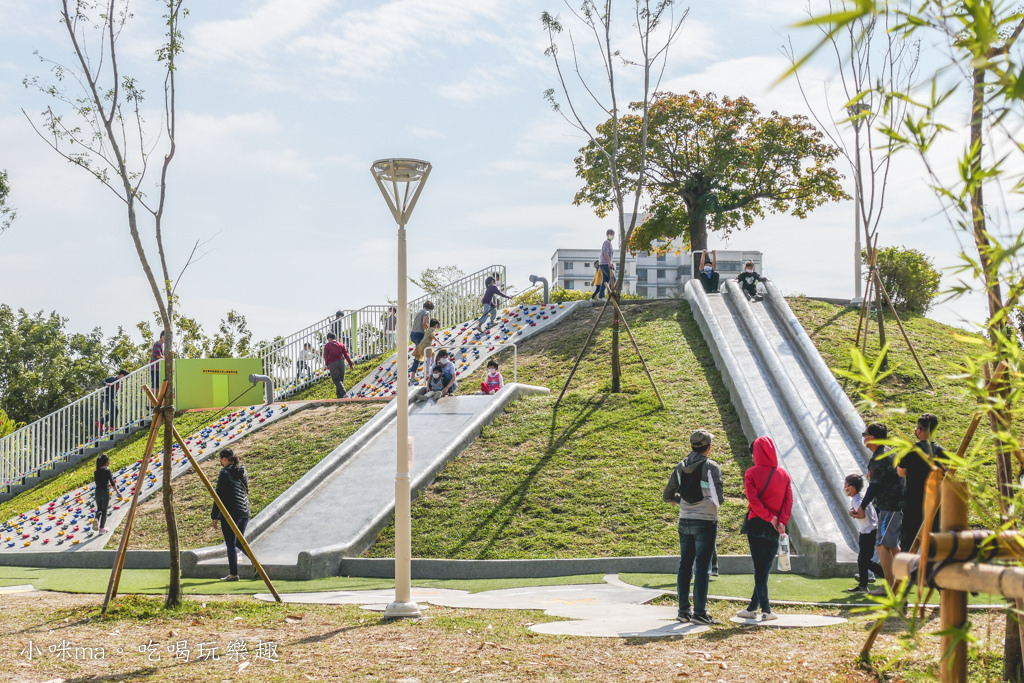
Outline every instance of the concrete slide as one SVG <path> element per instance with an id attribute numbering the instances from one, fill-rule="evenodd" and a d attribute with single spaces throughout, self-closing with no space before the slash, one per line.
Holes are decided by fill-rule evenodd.
<path id="1" fill-rule="evenodd" d="M 254 551 L 273 579 L 307 579 L 339 574 L 342 558 L 355 556 L 366 550 L 394 514 L 397 428 L 397 403 L 392 401 L 353 435 L 320 462 L 252 520 L 246 532 Z M 506 404 L 524 395 L 548 393 L 547 388 L 512 383 L 493 395 L 458 395 L 433 401 L 414 402 L 423 389 L 412 391 L 409 430 L 414 442 L 411 485 L 414 496 L 428 486 L 440 470 L 478 437 L 482 427 L 503 411 Z M 224 544 L 181 554 L 184 576 L 208 578 L 226 573 Z"/>
<path id="2" fill-rule="evenodd" d="M 812 557 L 820 575 L 831 575 L 829 568 L 837 562 L 856 561 L 858 532 L 848 513 L 849 499 L 841 492 L 845 474 L 865 471 L 868 455 L 862 444 L 863 421 L 773 283 L 767 282 L 764 300 L 748 302 L 736 282 L 723 282 L 720 294 L 706 294 L 697 279 L 686 284 L 686 296 L 725 381 L 748 441 L 767 434 L 775 441 L 780 463 L 793 478 L 794 505 L 790 532 L 800 554 Z"/>

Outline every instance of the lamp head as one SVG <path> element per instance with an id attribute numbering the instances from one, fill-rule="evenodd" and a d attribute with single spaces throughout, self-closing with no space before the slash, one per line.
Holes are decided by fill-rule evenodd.
<path id="1" fill-rule="evenodd" d="M 387 203 L 396 221 L 402 227 L 407 222 L 432 167 L 430 163 L 422 160 L 402 158 L 379 159 L 371 165 L 371 172 Z"/>

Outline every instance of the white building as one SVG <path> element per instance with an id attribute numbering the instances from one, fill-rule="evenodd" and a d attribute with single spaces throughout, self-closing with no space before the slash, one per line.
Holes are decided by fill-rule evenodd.
<path id="1" fill-rule="evenodd" d="M 663 254 L 640 252 L 636 254 L 626 254 L 625 277 L 622 289 L 624 293 L 637 294 L 646 298 L 665 298 L 682 295 L 685 282 L 692 278 L 691 253 L 670 243 Z M 594 265 L 600 255 L 600 249 L 557 249 L 552 256 L 552 287 L 561 287 L 567 289 L 593 290 L 591 283 L 595 273 Z M 763 254 L 757 251 L 717 250 L 717 268 L 722 280 L 735 277 L 742 271 L 744 263 L 748 260 L 754 261 L 756 271 L 763 274 Z M 617 249 L 614 254 L 613 262 L 617 267 L 619 254 Z M 698 267 L 700 255 L 699 251 L 696 255 Z"/>

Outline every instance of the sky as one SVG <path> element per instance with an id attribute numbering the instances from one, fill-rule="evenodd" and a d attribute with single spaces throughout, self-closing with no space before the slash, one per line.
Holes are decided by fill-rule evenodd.
<path id="1" fill-rule="evenodd" d="M 507 265 L 510 284 L 525 289 L 530 274 L 550 276 L 550 258 L 557 248 L 599 248 L 609 221 L 571 202 L 580 185 L 572 159 L 587 139 L 553 111 L 541 94 L 558 83 L 539 17 L 544 10 L 561 15 L 567 27 L 580 28 L 557 0 L 210 0 L 193 4 L 181 27 L 186 42 L 177 70 L 177 152 L 170 168 L 164 232 L 172 274 L 180 272 L 196 244 L 198 257 L 177 281 L 181 307 L 211 334 L 229 309 L 244 314 L 257 339 L 289 334 L 342 308 L 353 309 L 396 297 L 396 227 L 369 171 L 374 159 L 414 156 L 434 165 L 408 226 L 410 275 L 432 266 L 457 265 L 467 273 L 497 262 Z M 8 170 L 18 220 L 0 239 L 0 303 L 31 311 L 58 311 L 74 332 L 101 327 L 107 336 L 152 316 L 154 301 L 131 242 L 123 205 L 112 192 L 53 152 L 29 124 L 52 101 L 22 82 L 28 77 L 51 78 L 45 58 L 67 64 L 72 54 L 54 1 L 0 0 L 0 169 Z M 789 0 L 723 0 L 692 4 L 681 33 L 671 48 L 660 90 L 750 97 L 762 112 L 809 113 L 793 79 L 774 85 L 789 64 L 778 48 L 790 38 L 800 54 L 817 34 L 792 26 L 806 16 L 805 4 Z M 763 251 L 766 274 L 787 294 L 848 298 L 854 294 L 853 202 L 820 207 L 806 219 L 774 215 L 725 240 L 712 234 L 709 247 Z M 939 211 L 919 162 L 901 156 L 894 163 L 879 244 L 920 248 L 942 269 L 957 265 L 958 238 Z M 147 140 L 154 145 L 160 122 L 160 79 L 151 59 L 160 42 L 160 3 L 148 0 L 134 3 L 135 18 L 121 38 L 121 70 L 136 76 L 147 90 Z M 960 326 L 983 318 L 983 299 L 976 296 L 937 306 L 931 317 Z M 808 91 L 821 114 L 836 65 L 821 58 L 803 72 Z M 578 33 L 581 71 L 596 86 L 603 85 L 595 51 Z M 632 100 L 640 92 L 635 72 L 620 66 L 620 100 Z M 621 17 L 616 37 L 631 46 L 629 18 Z M 582 108 L 588 126 L 604 120 L 596 107 Z M 966 131 L 964 110 L 953 130 Z M 850 170 L 838 163 L 851 193 Z M 832 92 L 831 105 L 845 103 Z"/>

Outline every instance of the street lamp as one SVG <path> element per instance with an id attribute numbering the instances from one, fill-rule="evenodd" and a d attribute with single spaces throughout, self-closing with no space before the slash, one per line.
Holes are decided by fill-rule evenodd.
<path id="1" fill-rule="evenodd" d="M 861 249 L 860 234 L 862 219 L 862 180 L 860 134 L 860 126 L 865 116 L 870 113 L 870 104 L 861 100 L 847 107 L 847 112 L 854 127 L 855 135 L 855 260 L 855 296 L 851 303 L 858 304 L 862 302 L 862 288 Z"/>
<path id="2" fill-rule="evenodd" d="M 385 609 L 385 618 L 413 618 L 421 616 L 420 608 L 411 598 L 411 515 L 410 458 L 412 443 L 408 429 L 409 411 L 408 407 L 409 385 L 407 375 L 409 364 L 408 349 L 409 327 L 405 226 L 414 208 L 431 169 L 430 162 L 414 159 L 381 159 L 372 164 L 371 171 L 398 225 L 398 310 L 397 331 L 399 348 L 396 371 L 397 431 L 395 498 L 395 598 Z"/>

